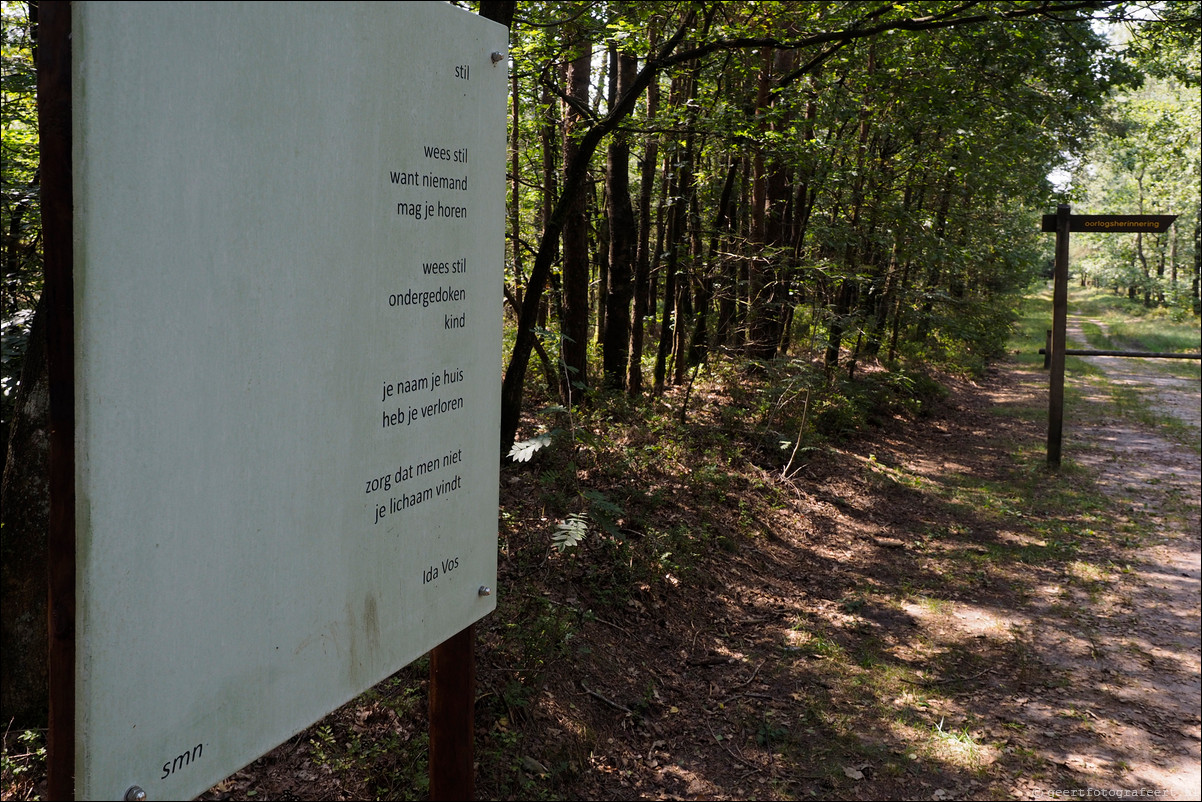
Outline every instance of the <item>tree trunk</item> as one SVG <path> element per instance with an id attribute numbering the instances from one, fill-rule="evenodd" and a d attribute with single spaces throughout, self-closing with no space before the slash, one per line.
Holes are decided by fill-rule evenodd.
<path id="1" fill-rule="evenodd" d="M 667 258 L 664 286 L 659 347 L 654 370 L 655 394 L 662 394 L 666 379 L 670 354 L 677 353 L 684 323 L 679 315 L 688 309 L 688 300 L 682 300 L 681 293 L 688 292 L 686 280 L 681 274 L 682 252 L 687 246 L 687 233 L 688 195 L 691 178 L 692 147 L 694 138 L 691 129 L 683 145 L 673 143 L 665 155 L 665 175 L 669 177 L 666 194 L 670 199 L 665 250 Z M 693 97 L 694 82 L 690 74 L 673 77 L 669 104 L 676 108 L 687 104 Z"/>
<path id="2" fill-rule="evenodd" d="M 602 359 L 606 385 L 613 389 L 621 389 L 625 386 L 631 335 L 631 300 L 634 292 L 632 264 L 636 254 L 637 235 L 629 188 L 629 144 L 626 134 L 619 132 L 612 137 L 607 156 L 606 176 L 609 219 L 608 292 L 602 347 Z M 626 91 L 634 79 L 637 64 L 634 57 L 621 52 L 617 57 L 615 97 Z"/>
<path id="3" fill-rule="evenodd" d="M 559 139 L 560 121 L 552 110 L 557 107 L 550 91 L 544 87 L 541 97 L 541 106 L 546 109 L 544 122 L 540 135 L 542 161 L 543 189 L 541 196 L 540 222 L 543 238 L 539 248 L 545 247 L 552 262 L 559 259 L 559 235 L 547 239 L 547 232 L 552 230 L 552 217 L 559 199 L 558 163 L 562 146 Z M 564 394 L 560 354 L 556 352 L 553 371 L 547 376 L 548 384 L 554 383 L 556 387 L 555 393 L 561 403 L 567 403 L 567 398 Z M 545 331 L 549 328 L 549 302 L 543 297 L 537 311 L 537 327 Z M 529 284 L 534 284 L 533 270 Z"/>
<path id="4" fill-rule="evenodd" d="M 709 246 L 706 271 L 700 283 L 697 300 L 697 320 L 690 345 L 688 362 L 693 366 L 704 360 L 708 353 L 708 322 L 709 308 L 713 301 L 715 293 L 715 281 L 725 274 L 725 260 L 721 254 L 721 243 L 724 237 L 729 237 L 731 224 L 731 208 L 734 185 L 739 163 L 737 159 L 732 159 L 727 171 L 714 222 Z"/>
<path id="5" fill-rule="evenodd" d="M 588 195 L 583 190 L 573 193 L 565 219 L 562 239 L 563 315 L 560 321 L 561 342 L 564 376 L 564 394 L 572 405 L 583 399 L 582 391 L 588 384 L 587 367 L 590 261 L 588 242 Z M 590 57 L 590 43 L 585 39 L 575 44 L 574 56 L 567 66 L 565 83 L 567 94 L 582 106 L 587 106 L 589 97 Z M 580 139 L 583 117 L 574 104 L 564 103 L 563 162 L 565 172 L 581 158 Z"/>
<path id="6" fill-rule="evenodd" d="M 636 396 L 643 392 L 641 366 L 644 336 L 644 321 L 648 310 L 651 259 L 650 248 L 651 206 L 658 155 L 658 135 L 652 133 L 647 136 L 640 179 L 638 228 L 631 330 L 626 386 L 629 395 Z M 658 111 L 659 91 L 658 80 L 650 84 L 647 91 L 647 124 L 652 125 Z M 653 52 L 656 44 L 656 31 L 651 32 L 651 47 Z"/>
<path id="7" fill-rule="evenodd" d="M 515 70 L 511 77 L 511 99 L 512 117 L 510 137 L 510 159 L 511 199 L 509 209 L 510 236 L 512 251 L 514 278 L 514 309 L 515 315 L 520 308 L 525 285 L 520 237 L 520 210 L 521 206 L 519 149 L 520 133 L 520 99 L 518 74 Z"/>
<path id="8" fill-rule="evenodd" d="M 776 344 L 770 310 L 770 297 L 774 290 L 772 265 L 766 260 L 764 247 L 767 243 L 768 177 L 763 144 L 756 147 L 752 162 L 752 197 L 750 215 L 750 238 L 752 247 L 755 251 L 748 264 L 749 274 L 748 297 L 748 355 L 754 359 L 770 359 L 775 355 Z M 770 103 L 769 93 L 773 59 L 772 49 L 765 49 L 762 54 L 762 63 L 757 82 L 756 115 L 761 118 L 757 128 L 765 133 L 769 129 L 765 119 Z"/>
<path id="9" fill-rule="evenodd" d="M 650 61 L 638 74 L 630 90 L 623 95 L 602 121 L 590 128 L 581 139 L 577 158 L 568 165 L 563 178 L 562 195 L 548 219 L 531 270 L 530 281 L 519 318 L 514 344 L 501 386 L 501 428 L 499 441 L 502 456 L 508 453 L 514 441 L 519 424 L 525 377 L 535 337 L 534 328 L 544 289 L 551 274 L 556 244 L 568 213 L 568 203 L 582 190 L 589 162 L 603 138 L 615 129 L 619 123 L 629 115 L 641 93 L 655 80 L 664 65 L 658 58 Z M 662 56 L 672 52 L 695 23 L 695 12 L 689 11 L 671 38 L 658 52 Z"/>
<path id="10" fill-rule="evenodd" d="M 673 383 L 678 385 L 683 382 L 687 363 L 687 350 L 695 313 L 693 294 L 694 267 L 700 261 L 701 253 L 700 227 L 695 162 L 698 148 L 695 131 L 696 109 L 697 68 L 690 71 L 687 80 L 687 98 L 685 102 L 690 111 L 686 118 L 687 132 L 684 151 L 681 160 L 681 176 L 680 180 L 682 220 L 678 235 L 680 240 L 688 239 L 688 259 L 677 263 L 674 324 L 672 349 L 673 361 Z"/>
<path id="11" fill-rule="evenodd" d="M 48 713 L 47 546 L 49 519 L 49 377 L 46 347 L 46 307 L 44 296 L 36 308 L 13 411 L 0 495 L 4 523 L 0 530 L 0 554 L 4 568 L 0 584 L 0 713 L 6 726 L 10 721 L 19 727 L 45 727 Z"/>
<path id="12" fill-rule="evenodd" d="M 791 277 L 791 265 L 787 247 L 794 209 L 790 189 L 793 170 L 789 163 L 778 154 L 774 154 L 768 165 L 765 206 L 765 242 L 770 260 L 767 266 L 770 277 L 765 332 L 771 339 L 770 358 L 787 349 L 787 333 L 786 322 L 788 318 Z M 791 73 L 795 65 L 795 51 L 779 50 L 773 54 L 772 76 L 782 76 Z M 779 134 L 787 135 L 792 128 L 792 104 L 787 104 L 776 112 L 771 128 Z"/>
<path id="13" fill-rule="evenodd" d="M 657 395 L 662 394 L 666 381 L 668 356 L 671 350 L 674 329 L 676 324 L 675 311 L 676 284 L 681 234 L 684 222 L 684 204 L 682 199 L 679 166 L 673 163 L 677 161 L 674 144 L 665 157 L 666 197 L 671 198 L 666 229 L 666 242 L 667 262 L 665 269 L 663 300 L 660 322 L 659 342 L 653 374 L 654 384 L 653 392 Z M 675 100 L 676 91 L 671 94 Z"/>
<path id="14" fill-rule="evenodd" d="M 942 253 L 937 253 L 931 265 L 926 284 L 926 296 L 921 309 L 915 339 L 919 342 L 924 342 L 929 336 L 931 328 L 934 303 L 934 292 L 941 277 L 943 257 Z M 943 250 L 947 235 L 947 222 L 950 209 L 950 202 L 954 184 L 953 173 L 949 170 L 944 179 L 944 185 L 938 211 L 936 217 L 935 238 L 940 243 L 939 250 Z M 952 162 L 956 161 L 954 152 Z"/>

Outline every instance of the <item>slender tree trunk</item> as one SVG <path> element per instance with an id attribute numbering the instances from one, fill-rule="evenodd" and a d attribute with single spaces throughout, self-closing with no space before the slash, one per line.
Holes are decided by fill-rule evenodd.
<path id="1" fill-rule="evenodd" d="M 1169 265 L 1170 263 L 1170 283 L 1174 296 L 1177 297 L 1178 283 L 1177 250 L 1178 246 L 1178 227 L 1173 227 L 1170 234 Z"/>
<path id="2" fill-rule="evenodd" d="M 563 316 L 560 321 L 561 347 L 564 375 L 564 395 L 573 405 L 583 398 L 581 390 L 588 386 L 587 355 L 589 319 L 589 292 L 590 266 L 587 192 L 573 192 L 563 228 L 562 279 Z M 565 81 L 567 94 L 583 106 L 588 106 L 591 59 L 589 40 L 582 39 L 575 44 L 573 59 L 567 63 Z M 581 159 L 580 138 L 583 119 L 578 109 L 572 104 L 565 103 L 563 107 L 563 163 L 565 171 Z"/>
<path id="3" fill-rule="evenodd" d="M 641 365 L 644 337 L 644 320 L 648 311 L 651 255 L 650 250 L 651 206 L 658 155 L 658 135 L 652 133 L 647 135 L 640 178 L 637 245 L 630 346 L 627 373 L 627 392 L 632 396 L 641 395 L 643 388 Z M 658 112 L 659 98 L 659 88 L 657 80 L 649 86 L 647 92 L 647 126 L 652 125 Z M 651 47 L 654 52 L 656 33 L 653 29 L 651 36 Z"/>
<path id="4" fill-rule="evenodd" d="M 687 259 L 678 261 L 674 306 L 675 310 L 672 349 L 673 383 L 677 385 L 683 381 L 687 359 L 686 351 L 689 335 L 694 319 L 692 276 L 693 272 L 690 268 L 695 264 L 695 251 L 690 241 L 690 247 L 685 251 L 688 255 Z M 684 226 L 687 230 L 692 230 L 689 220 L 691 216 L 688 207 L 692 205 L 693 197 L 687 197 L 684 202 L 686 206 Z M 688 170 L 686 185 L 691 183 L 692 166 Z M 691 143 L 689 149 L 691 159 Z"/>
<path id="5" fill-rule="evenodd" d="M 631 300 L 634 292 L 632 263 L 636 255 L 638 233 L 635 228 L 634 213 L 629 190 L 629 144 L 626 134 L 619 132 L 612 137 L 608 152 L 606 173 L 609 226 L 609 249 L 608 294 L 602 346 L 603 369 L 606 385 L 614 390 L 625 386 L 631 336 Z M 633 80 L 637 65 L 634 57 L 624 53 L 617 54 L 615 96 L 627 90 Z"/>
<path id="6" fill-rule="evenodd" d="M 900 284 L 900 289 L 897 295 L 893 317 L 887 361 L 891 363 L 895 362 L 897 357 L 899 336 L 904 316 L 904 296 L 909 288 L 909 278 L 911 271 L 911 261 L 907 260 L 903 266 Z"/>
<path id="7" fill-rule="evenodd" d="M 765 242 L 770 259 L 768 267 L 770 277 L 765 332 L 771 339 L 771 346 L 765 350 L 770 358 L 787 349 L 787 325 L 792 267 L 787 246 L 794 212 L 791 188 L 793 169 L 790 162 L 775 154 L 767 166 L 765 210 Z M 773 55 L 772 76 L 789 75 L 795 66 L 796 54 L 789 50 L 777 50 Z M 786 135 L 793 127 L 791 103 L 776 109 L 771 129 L 779 135 Z"/>
<path id="8" fill-rule="evenodd" d="M 595 336 L 597 347 L 602 348 L 606 322 L 609 291 L 609 253 L 610 247 L 608 190 L 604 174 L 598 183 L 600 187 L 601 197 L 598 201 L 594 193 L 589 193 L 590 202 L 589 217 L 595 229 L 594 247 L 590 264 L 596 267 L 595 276 L 590 283 L 591 308 L 595 308 Z M 601 209 L 600 214 L 594 216 L 594 209 Z"/>
<path id="9" fill-rule="evenodd" d="M 689 351 L 689 363 L 694 365 L 704 360 L 708 352 L 708 322 L 709 308 L 715 297 L 715 281 L 725 277 L 725 258 L 721 255 L 722 240 L 730 234 L 733 191 L 739 163 L 738 159 L 731 159 L 724 182 L 713 226 L 706 263 L 706 270 L 699 287 L 697 302 L 697 321 Z"/>
<path id="10" fill-rule="evenodd" d="M 541 197 L 540 220 L 543 238 L 540 248 L 546 248 L 551 262 L 557 261 L 559 257 L 559 235 L 548 240 L 548 232 L 553 230 L 552 225 L 553 213 L 559 201 L 558 163 L 561 154 L 560 131 L 561 121 L 555 111 L 559 106 L 550 91 L 544 87 L 540 100 L 545 117 L 540 136 L 542 161 L 543 189 Z M 555 353 L 554 371 L 547 375 L 548 384 L 554 383 L 559 401 L 566 404 L 568 399 L 564 392 L 563 372 L 561 368 L 561 354 Z M 545 331 L 549 329 L 549 300 L 544 297 L 537 308 L 537 327 Z M 532 272 L 530 284 L 535 280 Z M 519 341 L 523 334 L 519 330 Z M 537 338 L 531 330 L 530 336 Z"/>
<path id="11" fill-rule="evenodd" d="M 675 315 L 676 280 L 678 271 L 681 233 L 684 223 L 684 206 L 676 145 L 671 145 L 665 157 L 666 197 L 670 198 L 668 207 L 665 248 L 667 257 L 663 290 L 663 301 L 660 322 L 659 342 L 654 370 L 654 393 L 658 395 L 663 393 L 667 372 L 667 363 L 671 349 L 676 322 Z M 678 96 L 678 78 L 673 83 L 673 106 Z"/>
<path id="12" fill-rule="evenodd" d="M 1138 232 L 1136 239 L 1136 254 L 1139 261 L 1143 280 L 1143 304 L 1146 308 L 1151 306 L 1151 275 L 1148 261 L 1144 249 L 1142 232 Z M 1137 174 L 1138 200 L 1138 214 L 1144 214 L 1144 169 Z"/>
<path id="13" fill-rule="evenodd" d="M 926 298 L 923 302 L 919 317 L 915 338 L 920 342 L 925 341 L 930 335 L 934 302 L 934 292 L 942 276 L 943 256 L 937 254 L 933 260 L 926 283 Z M 947 224 L 954 181 L 950 170 L 944 178 L 944 185 L 936 218 L 935 236 L 941 247 L 947 236 Z"/>
<path id="14" fill-rule="evenodd" d="M 518 74 L 515 70 L 511 77 L 511 97 L 512 117 L 510 137 L 510 172 L 512 197 L 509 208 L 510 216 L 510 235 L 514 273 L 514 307 L 515 315 L 520 308 L 525 282 L 520 235 L 520 174 L 519 153 L 520 131 L 520 98 Z"/>
<path id="15" fill-rule="evenodd" d="M 750 239 L 753 252 L 748 262 L 749 283 L 748 288 L 748 355 L 756 359 L 770 359 L 775 353 L 776 342 L 770 312 L 770 297 L 773 292 L 773 268 L 766 256 L 768 201 L 768 178 L 764 147 L 757 144 L 752 161 L 752 191 L 750 215 Z M 770 86 L 774 51 L 766 49 L 761 54 L 762 61 L 757 80 L 756 116 L 760 119 L 756 127 L 765 134 L 769 128 L 766 119 L 770 103 Z"/>
<path id="16" fill-rule="evenodd" d="M 746 328 L 750 277 L 749 261 L 746 257 L 746 245 L 750 240 L 750 228 L 751 164 L 746 157 L 740 156 L 736 209 L 732 211 L 732 235 L 730 255 L 727 261 L 727 279 L 730 289 L 728 312 L 720 312 L 720 322 L 719 341 L 746 349 L 748 340 Z"/>
<path id="17" fill-rule="evenodd" d="M 1140 264 L 1141 272 L 1143 279 L 1143 304 L 1146 308 L 1151 306 L 1151 283 L 1150 279 L 1151 275 L 1148 261 L 1143 246 L 1143 232 L 1138 232 L 1136 238 L 1136 254 Z"/>
<path id="18" fill-rule="evenodd" d="M 859 118 L 859 131 L 856 150 L 855 177 L 853 182 L 850 212 L 850 230 L 844 254 L 844 265 L 845 277 L 840 280 L 834 314 L 829 330 L 828 343 L 824 359 L 825 369 L 829 376 L 837 365 L 843 336 L 847 327 L 853 323 L 855 317 L 850 314 L 858 301 L 859 291 L 857 275 L 862 254 L 860 239 L 860 221 L 865 193 L 865 168 L 867 157 L 870 128 L 871 109 L 865 100 Z M 867 72 L 870 77 L 875 71 L 875 42 L 869 46 Z M 848 372 L 854 370 L 855 358 L 853 353 Z M 856 352 L 862 340 L 858 338 Z"/>
<path id="19" fill-rule="evenodd" d="M 875 357 L 879 352 L 882 345 L 882 339 L 888 323 L 888 314 L 891 307 L 899 272 L 898 251 L 898 245 L 895 238 L 884 274 L 881 278 L 879 291 L 874 294 L 872 310 L 873 316 L 873 322 L 868 340 L 865 346 L 865 353 L 870 357 Z"/>
<path id="20" fill-rule="evenodd" d="M 1202 223 L 1196 218 L 1195 226 L 1193 232 L 1194 253 L 1193 268 L 1193 276 L 1191 286 L 1192 307 L 1195 314 L 1202 313 Z"/>
<path id="21" fill-rule="evenodd" d="M 693 294 L 693 268 L 700 260 L 700 230 L 695 163 L 697 149 L 694 100 L 696 96 L 697 72 L 695 67 L 688 75 L 686 106 L 691 110 L 685 119 L 687 131 L 684 150 L 681 159 L 680 188 L 681 196 L 681 218 L 677 236 L 676 251 L 685 250 L 684 239 L 688 240 L 686 260 L 677 260 L 676 266 L 677 272 L 674 303 L 675 310 L 672 348 L 673 384 L 682 384 L 687 364 L 687 350 L 695 313 Z"/>

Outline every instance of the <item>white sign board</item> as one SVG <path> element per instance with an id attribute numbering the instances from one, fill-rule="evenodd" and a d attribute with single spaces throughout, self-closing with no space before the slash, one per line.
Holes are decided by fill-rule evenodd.
<path id="1" fill-rule="evenodd" d="M 444 3 L 84 3 L 73 3 L 77 582 L 76 795 L 114 799 L 138 785 L 153 799 L 189 799 L 495 609 L 480 586 L 495 587 L 503 246 L 506 28 Z"/>

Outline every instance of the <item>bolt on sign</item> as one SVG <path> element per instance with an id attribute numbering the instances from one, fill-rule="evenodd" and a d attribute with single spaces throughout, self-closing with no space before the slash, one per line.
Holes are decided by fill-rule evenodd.
<path id="1" fill-rule="evenodd" d="M 444 3 L 73 3 L 70 9 L 73 219 L 75 582 L 74 791 L 78 798 L 190 799 L 495 609 L 496 551 L 507 29 Z"/>

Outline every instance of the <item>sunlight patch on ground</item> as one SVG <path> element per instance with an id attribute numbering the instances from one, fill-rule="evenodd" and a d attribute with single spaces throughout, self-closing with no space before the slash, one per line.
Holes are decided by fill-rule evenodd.
<path id="1" fill-rule="evenodd" d="M 1035 546 L 1041 548 L 1046 548 L 1047 544 L 1046 540 L 1024 533 L 1011 530 L 997 530 L 996 536 L 999 541 L 1005 544 L 1012 544 L 1016 546 L 1023 547 Z"/>
<path id="2" fill-rule="evenodd" d="M 952 767 L 977 771 L 983 769 L 996 761 L 1000 753 L 996 747 L 985 742 L 981 733 L 971 731 L 966 725 L 953 726 L 943 716 L 930 723 L 917 723 L 895 719 L 890 725 L 891 732 L 898 740 L 910 745 L 906 757 L 910 760 L 920 759 L 942 763 Z"/>
<path id="3" fill-rule="evenodd" d="M 962 637 L 972 637 L 1005 635 L 1008 639 L 1012 628 L 1024 626 L 1028 620 L 1009 611 L 1002 615 L 997 610 L 969 604 L 944 600 L 920 598 L 914 601 L 902 602 L 902 609 L 919 621 L 930 624 L 936 621 L 945 626 L 953 626 Z"/>

